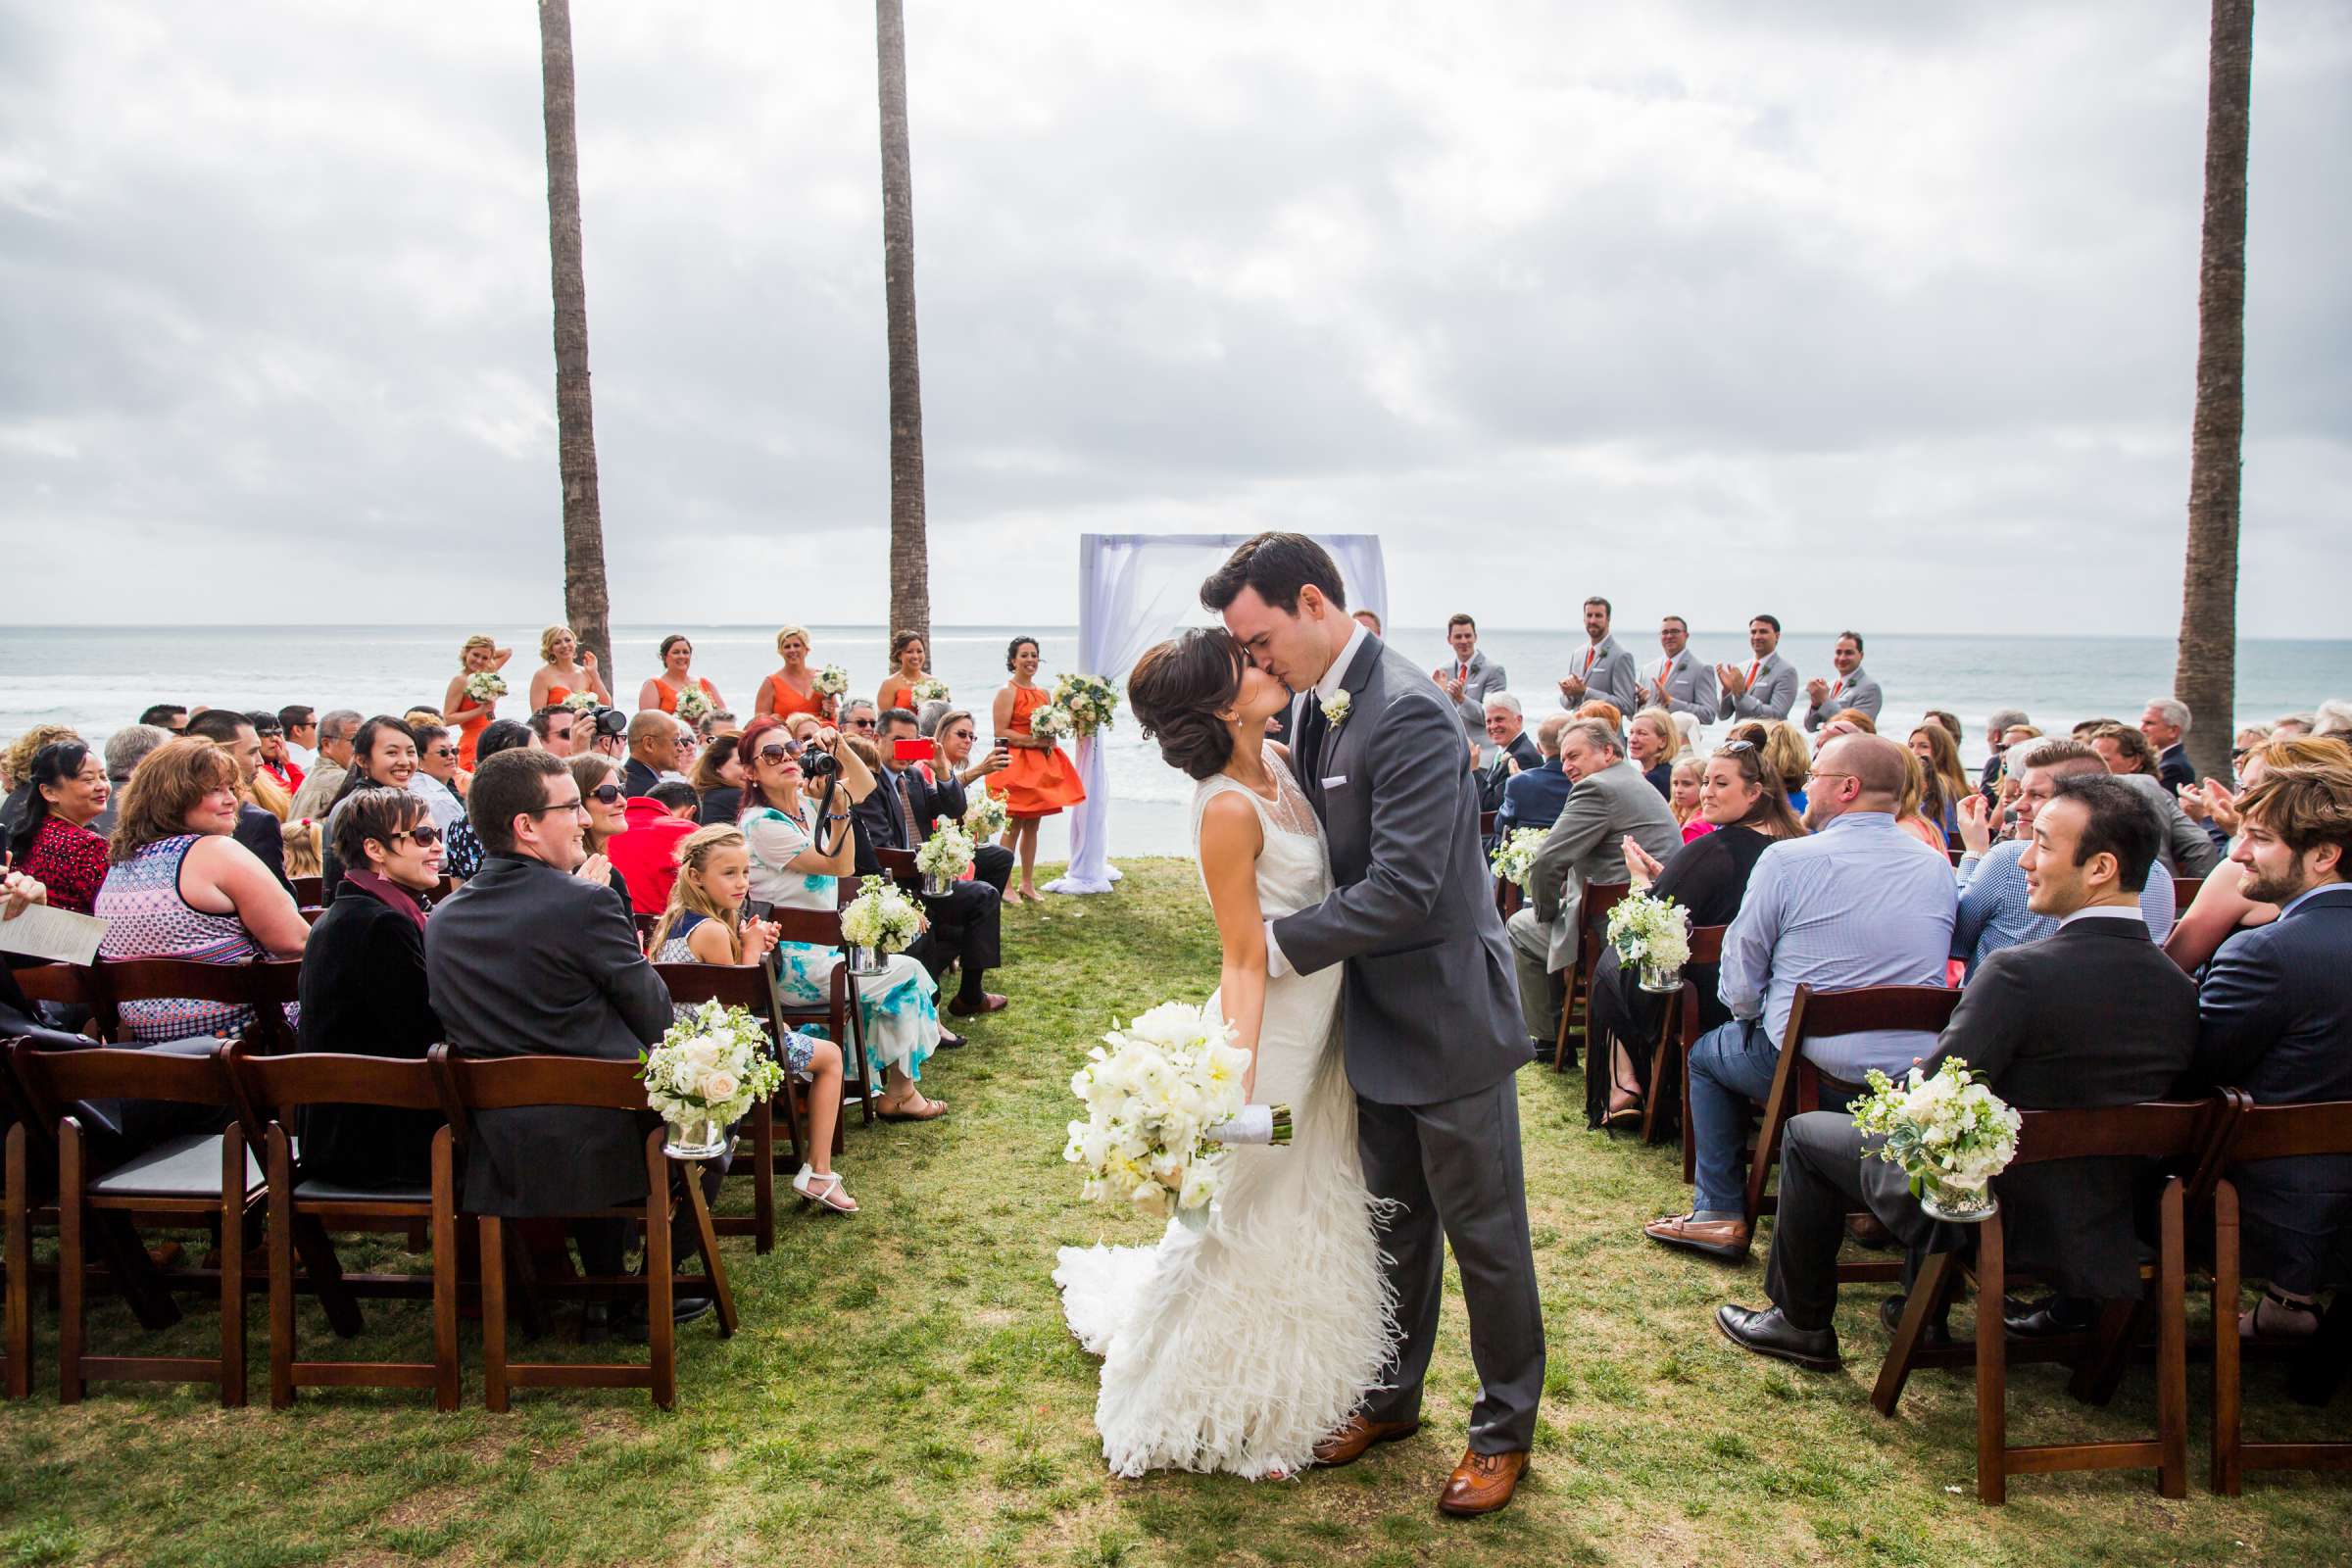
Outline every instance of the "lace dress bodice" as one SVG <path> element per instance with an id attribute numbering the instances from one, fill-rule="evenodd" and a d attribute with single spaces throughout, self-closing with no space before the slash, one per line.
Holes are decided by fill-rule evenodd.
<path id="1" fill-rule="evenodd" d="M 1198 783 L 1192 810 L 1193 843 L 1197 861 L 1200 825 L 1207 803 L 1221 793 L 1236 792 L 1247 798 L 1258 813 L 1265 838 L 1256 868 L 1257 893 L 1262 915 L 1271 920 L 1315 906 L 1329 894 L 1331 880 L 1323 829 L 1286 763 L 1269 744 L 1263 755 L 1265 764 L 1278 787 L 1273 803 L 1239 781 L 1220 773 Z"/>

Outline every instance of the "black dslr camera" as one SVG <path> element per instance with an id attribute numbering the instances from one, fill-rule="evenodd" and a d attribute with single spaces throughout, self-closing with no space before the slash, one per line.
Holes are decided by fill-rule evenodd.
<path id="1" fill-rule="evenodd" d="M 801 769 L 805 779 L 813 781 L 839 773 L 840 765 L 835 756 L 811 744 L 804 751 L 799 759 Z"/>

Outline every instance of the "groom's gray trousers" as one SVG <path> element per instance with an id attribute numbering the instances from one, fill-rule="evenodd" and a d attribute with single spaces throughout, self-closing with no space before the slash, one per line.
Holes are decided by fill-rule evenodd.
<path id="1" fill-rule="evenodd" d="M 1390 1256 L 1388 1276 L 1397 1295 L 1399 1351 L 1365 1407 L 1370 1420 L 1417 1420 L 1442 1302 L 1446 1244 L 1450 1241 L 1463 1280 L 1472 1356 L 1483 1390 L 1470 1415 L 1468 1447 L 1475 1452 L 1495 1453 L 1532 1448 L 1544 1373 L 1544 1336 L 1526 1212 L 1515 1075 L 1453 1101 L 1407 1106 L 1357 1099 L 1359 1154 L 1368 1188 L 1402 1204 L 1384 1225 L 1383 1249 Z"/>

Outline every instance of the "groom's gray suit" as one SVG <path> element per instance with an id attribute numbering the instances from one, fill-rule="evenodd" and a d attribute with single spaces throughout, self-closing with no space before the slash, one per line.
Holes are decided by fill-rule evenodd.
<path id="1" fill-rule="evenodd" d="M 1479 840 L 1479 805 L 1460 729 L 1443 692 L 1408 661 L 1367 634 L 1342 677 L 1350 710 L 1335 728 L 1311 689 L 1300 701 L 1293 721 L 1292 765 L 1329 836 L 1335 890 L 1321 905 L 1272 922 L 1273 938 L 1288 967 L 1306 974 L 1345 961 L 1345 1062 L 1358 1099 L 1360 1162 L 1371 1193 L 1403 1205 L 1385 1236 L 1403 1340 L 1365 1414 L 1381 1422 L 1416 1420 L 1441 1305 L 1445 1242 L 1450 1240 L 1461 1274 L 1482 1396 L 1471 1412 L 1469 1447 L 1488 1454 L 1531 1448 L 1544 1379 L 1544 1348 L 1526 1211 L 1514 1071 L 1530 1059 L 1518 1014 L 1512 960 Z"/>

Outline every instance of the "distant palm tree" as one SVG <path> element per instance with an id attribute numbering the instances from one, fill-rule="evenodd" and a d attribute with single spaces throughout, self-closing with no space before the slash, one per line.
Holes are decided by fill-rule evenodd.
<path id="1" fill-rule="evenodd" d="M 547 161 L 560 463 L 563 502 L 565 617 L 585 650 L 592 650 L 610 679 L 614 679 L 609 628 L 609 605 L 590 389 L 569 0 L 539 0 Z"/>
<path id="2" fill-rule="evenodd" d="M 919 361 L 917 346 L 911 181 L 902 0 L 876 0 L 890 422 L 891 512 L 889 631 L 908 630 L 930 638 L 930 615 Z"/>
<path id="3" fill-rule="evenodd" d="M 2183 597 L 2175 692 L 2191 710 L 2193 725 L 2185 741 L 2189 760 L 2200 775 L 2229 778 L 2234 725 L 2234 614 L 2239 544 L 2248 163 L 2253 0 L 2212 0 L 2201 264 L 2198 302 L 2199 330 Z"/>

